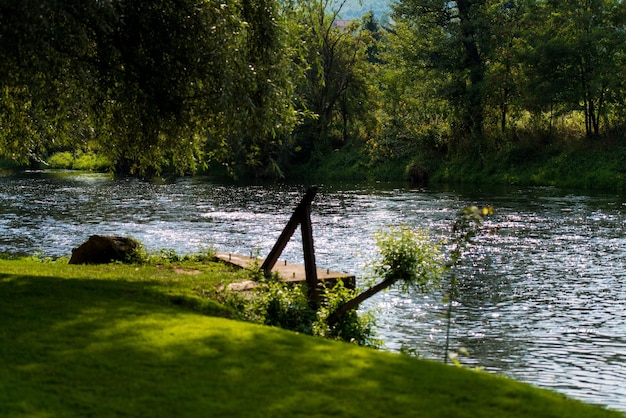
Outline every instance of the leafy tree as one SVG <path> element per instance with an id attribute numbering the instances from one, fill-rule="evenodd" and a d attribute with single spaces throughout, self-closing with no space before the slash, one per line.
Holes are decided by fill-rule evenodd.
<path id="1" fill-rule="evenodd" d="M 501 135 L 505 134 L 512 118 L 511 113 L 520 112 L 522 108 L 520 100 L 522 93 L 521 86 L 522 70 L 520 54 L 523 49 L 525 25 L 529 23 L 526 19 L 528 6 L 524 0 L 511 0 L 503 2 L 489 2 L 487 13 L 491 18 L 491 59 L 485 70 L 485 97 L 487 108 L 493 110 Z"/>
<path id="2" fill-rule="evenodd" d="M 119 171 L 145 174 L 174 166 L 179 172 L 192 171 L 209 159 L 232 165 L 255 166 L 266 163 L 278 140 L 290 132 L 298 118 L 293 105 L 293 87 L 284 46 L 288 35 L 275 2 L 269 0 L 179 1 L 146 2 L 138 0 L 13 2 L 3 0 L 0 4 L 0 49 L 2 84 L 2 121 L 5 128 L 0 134 L 0 151 L 6 156 L 25 159 L 40 156 L 63 140 L 75 147 L 95 141 L 100 151 L 107 154 Z"/>
<path id="3" fill-rule="evenodd" d="M 370 11 L 361 17 L 362 30 L 367 32 L 372 36 L 372 41 L 367 47 L 366 52 L 367 62 L 372 63 L 380 64 L 383 62 L 379 54 L 379 43 L 383 35 L 383 29 L 372 11 Z"/>
<path id="4" fill-rule="evenodd" d="M 89 132 L 84 125 L 90 121 L 86 113 L 89 103 L 80 92 L 82 85 L 89 86 L 89 76 L 73 58 L 72 50 L 85 50 L 87 41 L 72 15 L 58 13 L 57 7 L 53 3 L 27 0 L 18 2 L 3 0 L 0 4 L 0 118 L 0 149 L 4 155 L 21 162 L 36 160 L 50 143 L 62 143 L 70 137 L 77 138 L 89 137 Z"/>
<path id="5" fill-rule="evenodd" d="M 383 279 L 382 280 L 339 306 L 327 317 L 326 321 L 331 328 L 340 321 L 342 317 L 356 308 L 365 300 L 397 283 L 401 283 L 405 290 L 411 287 L 423 290 L 438 282 L 443 271 L 443 265 L 441 253 L 437 245 L 431 241 L 428 233 L 423 230 L 416 231 L 405 225 L 385 231 L 380 231 L 375 237 L 379 252 L 379 257 L 372 265 L 373 276 Z"/>
<path id="6" fill-rule="evenodd" d="M 384 63 L 378 72 L 379 94 L 379 106 L 381 110 L 379 131 L 371 143 L 372 155 L 373 159 L 406 159 L 419 152 L 445 148 L 446 139 L 449 135 L 452 115 L 446 100 L 441 94 L 447 83 L 446 77 L 433 77 L 434 68 L 423 59 L 423 53 L 431 42 L 436 42 L 435 37 L 427 40 L 406 21 L 400 21 L 386 31 L 382 37 L 380 57 Z"/>
<path id="7" fill-rule="evenodd" d="M 243 76 L 239 85 L 233 84 L 230 99 L 236 102 L 229 108 L 233 111 L 220 124 L 226 132 L 225 136 L 218 133 L 211 136 L 219 140 L 213 144 L 213 154 L 218 160 L 235 163 L 243 162 L 244 170 L 250 171 L 256 176 L 282 177 L 282 160 L 291 148 L 291 134 L 294 128 L 301 121 L 302 112 L 296 110 L 295 89 L 302 77 L 302 70 L 296 62 L 300 53 L 296 40 L 300 29 L 291 22 L 292 17 L 287 6 L 281 9 L 275 0 L 242 0 L 244 24 L 245 45 L 234 50 L 235 58 L 241 60 L 241 68 L 236 68 L 232 75 L 234 79 Z"/>
<path id="8" fill-rule="evenodd" d="M 314 114 L 296 133 L 299 137 L 299 143 L 307 155 L 315 148 L 329 150 L 346 142 L 351 137 L 349 130 L 350 122 L 366 118 L 368 99 L 372 93 L 369 87 L 368 76 L 371 72 L 366 60 L 366 50 L 373 41 L 372 35 L 369 31 L 361 29 L 361 25 L 357 20 L 343 27 L 337 26 L 343 2 L 333 8 L 334 2 L 327 0 L 317 0 L 309 2 L 297 2 L 299 22 L 306 30 L 302 35 L 302 39 L 307 49 L 303 58 L 307 64 L 306 80 L 300 87 L 299 92 L 305 107 Z"/>
<path id="9" fill-rule="evenodd" d="M 455 130 L 459 138 L 473 138 L 477 140 L 473 148 L 480 150 L 485 111 L 485 95 L 484 84 L 487 60 L 490 56 L 490 40 L 491 36 L 486 4 L 487 0 L 460 0 L 453 2 L 438 0 L 401 0 L 393 6 L 395 19 L 407 30 L 413 33 L 412 39 L 418 43 L 407 45 L 408 49 L 404 55 L 408 59 L 405 63 L 405 67 L 416 66 L 424 70 L 423 75 L 438 81 L 439 86 L 437 94 L 446 100 L 448 105 L 455 111 Z"/>
<path id="10" fill-rule="evenodd" d="M 560 0 L 545 0 L 535 4 L 533 10 L 533 18 L 545 22 L 529 31 L 529 62 L 528 71 L 532 102 L 544 110 L 547 106 L 560 108 L 564 112 L 580 111 L 584 114 L 586 136 L 600 134 L 602 118 L 607 117 L 611 108 L 620 101 L 623 93 L 620 77 L 615 77 L 616 69 L 623 68 L 626 44 L 624 28 L 626 21 L 626 7 L 622 2 L 615 0 L 586 0 L 582 1 Z"/>

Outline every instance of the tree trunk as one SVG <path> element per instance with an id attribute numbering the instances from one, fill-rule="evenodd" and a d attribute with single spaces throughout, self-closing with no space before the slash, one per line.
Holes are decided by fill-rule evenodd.
<path id="1" fill-rule="evenodd" d="M 398 279 L 387 279 L 368 289 L 347 302 L 330 314 L 326 321 L 327 325 L 331 327 L 338 323 L 342 316 L 349 311 L 358 307 L 361 303 L 377 293 L 387 288 L 395 283 Z"/>
<path id="2" fill-rule="evenodd" d="M 457 4 L 461 28 L 462 40 L 462 44 L 465 51 L 465 57 L 464 68 L 469 70 L 469 85 L 466 92 L 467 96 L 467 115 L 470 132 L 473 137 L 481 136 L 484 117 L 483 108 L 482 85 L 484 78 L 484 68 L 481 56 L 476 41 L 477 30 L 472 18 L 470 8 L 479 6 L 473 4 L 472 0 L 458 0 Z"/>

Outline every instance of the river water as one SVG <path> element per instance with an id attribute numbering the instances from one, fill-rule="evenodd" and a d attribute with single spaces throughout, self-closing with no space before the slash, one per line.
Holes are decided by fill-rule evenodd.
<path id="1" fill-rule="evenodd" d="M 322 185 L 311 209 L 317 266 L 364 276 L 366 263 L 375 256 L 374 233 L 391 225 L 406 224 L 429 229 L 434 238 L 447 238 L 457 210 L 468 205 L 493 205 L 495 212 L 466 256 L 460 274 L 460 294 L 453 310 L 450 349 L 462 351 L 461 362 L 469 367 L 477 367 L 626 412 L 626 196 L 611 194 L 582 194 L 554 188 L 435 190 L 380 183 L 364 184 Z M 172 249 L 182 254 L 201 251 L 208 248 L 235 253 L 267 255 L 305 190 L 301 185 L 225 185 L 203 178 L 186 178 L 157 183 L 128 179 L 112 179 L 106 175 L 63 172 L 33 172 L 16 175 L 0 175 L 0 253 L 27 254 L 39 253 L 51 257 L 67 255 L 92 234 L 130 235 L 141 240 L 149 250 Z M 362 309 L 375 311 L 378 332 L 386 350 L 411 352 L 421 357 L 443 360 L 446 330 L 445 305 L 439 292 L 425 294 L 392 290 L 369 300 Z M 302 264 L 301 242 L 297 233 L 280 258 Z"/>

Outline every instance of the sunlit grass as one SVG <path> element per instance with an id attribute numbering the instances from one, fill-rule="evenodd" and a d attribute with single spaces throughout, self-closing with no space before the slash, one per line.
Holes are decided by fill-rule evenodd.
<path id="1" fill-rule="evenodd" d="M 178 266 L 70 266 L 63 262 L 49 263 L 0 260 L 0 417 L 326 417 L 609 417 L 622 415 L 567 399 L 563 396 L 503 378 L 392 354 L 199 313 L 196 305 L 176 303 L 177 298 L 190 301 L 207 297 L 218 284 L 237 279 L 239 274 L 213 263 Z M 227 310 L 214 300 L 204 312 L 213 315 L 229 314 Z"/>

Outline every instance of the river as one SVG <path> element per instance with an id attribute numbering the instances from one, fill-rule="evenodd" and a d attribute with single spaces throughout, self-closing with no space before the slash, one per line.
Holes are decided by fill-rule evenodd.
<path id="1" fill-rule="evenodd" d="M 626 411 L 626 196 L 614 194 L 584 194 L 552 188 L 518 188 L 412 189 L 400 184 L 362 184 L 322 185 L 311 210 L 317 265 L 363 277 L 366 263 L 377 253 L 373 237 L 378 230 L 403 223 L 429 229 L 434 238 L 446 238 L 457 210 L 468 205 L 492 205 L 496 213 L 485 224 L 486 233 L 479 236 L 465 258 L 461 272 L 460 297 L 454 306 L 450 348 L 466 352 L 459 358 L 466 367 L 477 367 L 564 393 L 568 396 Z M 149 250 L 172 249 L 182 254 L 201 251 L 208 248 L 236 253 L 267 255 L 305 189 L 301 185 L 227 185 L 204 178 L 185 178 L 161 182 L 147 182 L 134 179 L 114 179 L 102 174 L 44 171 L 0 175 L 0 252 L 16 254 L 40 254 L 53 257 L 68 255 L 92 234 L 130 235 L 141 240 Z M 442 297 L 437 291 L 425 294 L 392 290 L 369 300 L 362 309 L 373 310 L 377 318 L 377 331 L 387 350 L 410 352 L 423 358 L 442 359 L 446 327 Z M 296 233 L 280 259 L 302 263 L 301 243 Z"/>

